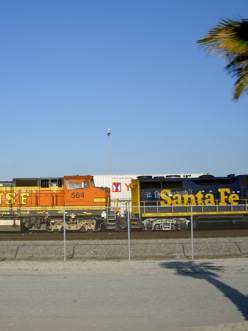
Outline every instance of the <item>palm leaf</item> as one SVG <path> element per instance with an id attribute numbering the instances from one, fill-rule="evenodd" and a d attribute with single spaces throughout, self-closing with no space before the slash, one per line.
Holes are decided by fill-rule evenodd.
<path id="1" fill-rule="evenodd" d="M 243 20 L 240 22 L 235 21 L 226 19 L 227 20 L 222 20 L 220 24 L 216 27 L 210 30 L 206 36 L 202 39 L 198 40 L 197 43 L 204 48 L 207 52 L 211 53 L 216 52 L 224 52 L 228 54 L 231 53 L 238 53 L 243 51 L 243 50 L 248 48 L 248 20 Z"/>
<path id="2" fill-rule="evenodd" d="M 211 29 L 208 33 L 204 38 L 197 41 L 197 43 L 209 53 L 211 54 L 224 55 L 228 62 L 226 69 L 232 76 L 236 78 L 234 93 L 233 99 L 237 101 L 241 94 L 248 91 L 248 20 L 242 18 L 241 21 L 236 21 L 228 19 L 224 19 L 215 28 Z"/>

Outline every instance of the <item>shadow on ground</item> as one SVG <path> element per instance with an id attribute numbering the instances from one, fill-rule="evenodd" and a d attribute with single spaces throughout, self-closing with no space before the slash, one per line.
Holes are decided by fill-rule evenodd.
<path id="1" fill-rule="evenodd" d="M 192 261 L 188 261 L 184 262 L 176 261 L 178 262 L 167 262 L 161 263 L 161 267 L 171 269 L 175 269 L 176 273 L 183 276 L 188 277 L 205 280 L 217 288 L 227 298 L 234 304 L 241 313 L 246 321 L 248 319 L 248 297 L 237 290 L 224 283 L 219 280 L 219 276 L 217 272 L 222 270 L 222 266 L 217 266 L 212 263 L 208 262 L 200 263 L 196 263 Z"/>

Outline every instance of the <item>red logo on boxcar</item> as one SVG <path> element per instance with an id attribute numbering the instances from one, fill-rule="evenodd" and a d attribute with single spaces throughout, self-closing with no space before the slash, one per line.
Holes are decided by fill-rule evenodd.
<path id="1" fill-rule="evenodd" d="M 112 182 L 112 192 L 121 192 L 121 182 Z"/>

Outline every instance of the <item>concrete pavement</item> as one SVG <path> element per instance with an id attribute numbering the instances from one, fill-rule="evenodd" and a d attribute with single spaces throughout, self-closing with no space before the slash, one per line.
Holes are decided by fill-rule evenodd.
<path id="1" fill-rule="evenodd" d="M 172 260 L 114 261 L 86 261 L 50 262 L 4 261 L 0 263 L 0 287 L 1 291 L 0 304 L 1 331 L 14 330 L 19 331 L 48 330 L 72 331 L 91 330 L 149 331 L 204 330 L 230 330 L 247 330 L 248 308 L 247 301 L 248 289 L 247 285 L 248 265 L 248 259 L 240 258 L 233 259 L 198 260 L 194 262 L 187 260 Z"/>

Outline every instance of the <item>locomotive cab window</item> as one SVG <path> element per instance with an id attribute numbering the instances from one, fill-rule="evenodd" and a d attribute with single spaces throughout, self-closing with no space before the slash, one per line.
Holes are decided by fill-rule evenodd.
<path id="1" fill-rule="evenodd" d="M 73 182 L 68 180 L 66 183 L 66 188 L 69 189 L 75 189 L 88 188 L 89 186 L 89 181 L 77 182 Z"/>

